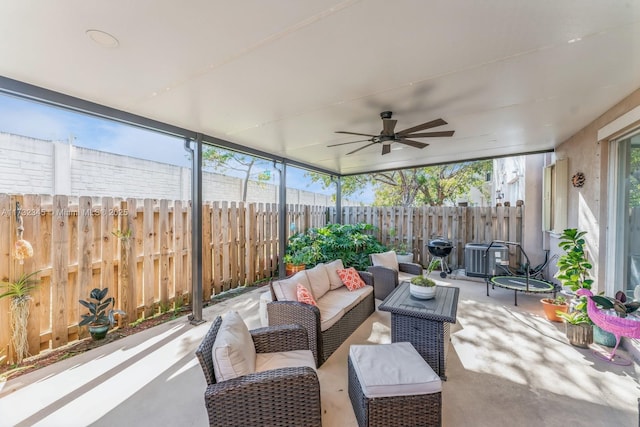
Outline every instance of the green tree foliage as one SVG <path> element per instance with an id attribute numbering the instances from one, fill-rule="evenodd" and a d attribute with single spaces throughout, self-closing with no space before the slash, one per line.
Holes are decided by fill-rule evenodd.
<path id="1" fill-rule="evenodd" d="M 270 169 L 265 169 L 267 162 L 258 158 L 240 153 L 213 147 L 207 147 L 203 152 L 203 166 L 208 167 L 220 173 L 224 173 L 230 170 L 238 172 L 242 175 L 243 183 L 242 202 L 247 200 L 248 181 L 254 180 L 260 183 L 270 181 Z"/>
<path id="2" fill-rule="evenodd" d="M 454 203 L 458 198 L 468 196 L 471 188 L 475 187 L 482 191 L 486 191 L 483 186 L 486 174 L 492 170 L 492 160 L 485 160 L 401 170 L 375 173 L 367 175 L 351 176 L 342 178 L 342 194 L 346 197 L 362 191 L 368 185 L 372 185 L 375 193 L 375 205 L 384 206 L 413 206 L 428 205 L 439 206 L 449 202 Z M 331 184 L 331 180 L 328 176 L 315 173 L 307 173 L 313 182 L 321 182 L 327 189 Z M 490 195 L 483 194 L 488 199 Z"/>
<path id="3" fill-rule="evenodd" d="M 640 206 L 640 147 L 632 145 L 631 148 L 630 162 L 630 166 L 629 193 L 629 207 L 636 207 Z"/>

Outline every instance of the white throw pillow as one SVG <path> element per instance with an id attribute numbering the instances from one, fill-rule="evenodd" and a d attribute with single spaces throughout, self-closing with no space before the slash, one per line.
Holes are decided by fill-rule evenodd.
<path id="1" fill-rule="evenodd" d="M 373 254 L 370 255 L 373 266 L 380 266 L 392 269 L 398 272 L 399 268 L 396 252 L 394 251 L 388 251 L 388 252 Z"/>
<path id="2" fill-rule="evenodd" d="M 316 300 L 320 299 L 324 295 L 330 290 L 330 281 L 325 264 L 321 263 L 310 269 L 305 270 L 307 275 L 312 292 Z"/>
<path id="3" fill-rule="evenodd" d="M 297 290 L 296 288 L 298 283 L 311 290 L 311 288 L 305 270 L 298 272 L 289 278 L 272 282 L 274 293 L 278 301 L 297 301 Z"/>
<path id="4" fill-rule="evenodd" d="M 214 372 L 217 381 L 224 381 L 251 373 L 255 372 L 256 366 L 256 352 L 252 337 L 246 325 L 240 316 L 236 311 L 230 311 L 224 316 L 213 345 L 212 352 Z"/>
<path id="5" fill-rule="evenodd" d="M 341 259 L 338 259 L 331 262 L 325 264 L 326 271 L 329 277 L 330 285 L 330 290 L 334 290 L 344 285 L 343 284 L 336 270 L 341 270 L 345 268 Z"/>

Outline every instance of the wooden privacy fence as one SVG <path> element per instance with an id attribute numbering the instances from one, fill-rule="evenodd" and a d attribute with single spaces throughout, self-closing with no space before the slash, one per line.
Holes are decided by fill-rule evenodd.
<path id="1" fill-rule="evenodd" d="M 80 197 L 37 195 L 14 195 L 0 194 L 0 281 L 15 280 L 23 273 L 38 271 L 39 285 L 32 295 L 27 331 L 30 355 L 35 355 L 44 350 L 59 347 L 87 335 L 86 328 L 78 328 L 79 315 L 85 312 L 78 303 L 78 299 L 87 299 L 92 288 L 109 288 L 109 296 L 116 297 L 116 307 L 128 313 L 125 322 L 131 322 L 177 305 L 189 303 L 191 293 L 191 207 L 188 201 L 120 199 L 107 197 Z M 269 277 L 277 270 L 278 236 L 278 211 L 276 205 L 217 202 L 203 205 L 203 296 L 208 299 L 215 293 Z M 326 207 L 288 206 L 287 231 L 302 231 L 326 224 Z M 0 300 L 0 349 L 5 350 L 9 361 L 13 361 L 8 297 Z M 16 205 L 20 205 L 24 229 L 23 238 L 32 244 L 35 254 L 21 264 L 14 257 L 17 224 Z"/>
<path id="2" fill-rule="evenodd" d="M 127 312 L 127 323 L 191 301 L 191 207 L 189 201 L 122 199 L 103 197 L 83 197 L 0 194 L 0 280 L 15 280 L 23 273 L 39 272 L 40 285 L 32 294 L 27 331 L 30 355 L 35 355 L 44 349 L 56 348 L 87 335 L 86 328 L 77 327 L 81 310 L 78 299 L 87 299 L 92 288 L 109 288 L 109 295 L 116 298 L 116 307 Z M 203 207 L 203 295 L 205 299 L 226 290 L 272 277 L 277 272 L 279 247 L 278 206 L 274 204 L 249 204 L 230 202 L 208 202 Z M 451 266 L 464 266 L 464 244 L 471 242 L 488 242 L 495 239 L 521 241 L 523 217 L 522 207 L 476 208 L 450 207 L 400 208 L 343 207 L 342 223 L 366 222 L 376 226 L 378 239 L 388 245 L 397 244 L 401 238 L 413 248 L 417 261 L 425 264 L 428 260 L 427 242 L 433 237 L 443 236 L 454 241 L 455 248 L 449 258 Z M 320 206 L 288 205 L 285 227 L 287 236 L 336 221 L 336 210 Z M 23 238 L 32 244 L 35 254 L 21 264 L 14 257 L 17 224 L 16 205 L 20 206 L 24 229 Z M 9 298 L 0 299 L 0 346 L 12 360 Z"/>
<path id="3" fill-rule="evenodd" d="M 488 243 L 494 240 L 522 242 L 524 213 L 523 207 L 436 207 L 427 206 L 418 208 L 390 207 L 342 207 L 342 223 L 347 224 L 364 222 L 377 226 L 376 237 L 385 245 L 394 246 L 404 241 L 414 251 L 416 262 L 427 265 L 429 258 L 427 243 L 435 237 L 444 237 L 452 241 L 454 248 L 448 258 L 449 265 L 453 268 L 462 268 L 464 264 L 464 248 L 467 243 Z M 519 263 L 520 253 L 515 246 L 509 246 L 511 263 Z M 337 221 L 335 208 L 330 208 L 329 217 L 332 222 Z M 393 229 L 396 233 L 389 233 Z"/>

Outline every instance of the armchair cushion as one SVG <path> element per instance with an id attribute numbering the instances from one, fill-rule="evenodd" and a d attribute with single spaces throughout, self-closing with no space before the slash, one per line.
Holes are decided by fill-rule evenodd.
<path id="1" fill-rule="evenodd" d="M 395 271 L 399 271 L 399 266 L 397 258 L 395 251 L 389 251 L 387 252 L 374 254 L 370 254 L 370 258 L 373 266 L 380 266 L 389 268 Z"/>
<path id="2" fill-rule="evenodd" d="M 256 360 L 256 372 L 262 372 L 274 369 L 296 367 L 309 367 L 315 370 L 315 360 L 313 354 L 310 350 L 294 350 L 294 351 L 263 353 L 258 353 Z"/>
<path id="3" fill-rule="evenodd" d="M 212 348 L 213 365 L 215 377 L 220 381 L 224 381 L 255 372 L 256 366 L 256 352 L 252 337 L 245 323 L 236 311 L 230 311 L 224 317 Z"/>

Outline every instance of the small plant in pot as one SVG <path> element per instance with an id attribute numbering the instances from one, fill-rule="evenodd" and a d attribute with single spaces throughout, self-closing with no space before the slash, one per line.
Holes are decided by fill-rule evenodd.
<path id="1" fill-rule="evenodd" d="M 562 322 L 562 318 L 558 316 L 557 312 L 567 313 L 569 306 L 566 299 L 563 295 L 559 295 L 554 298 L 545 298 L 541 299 L 541 303 L 542 303 L 545 314 L 548 320 L 556 322 Z"/>
<path id="2" fill-rule="evenodd" d="M 591 343 L 593 343 L 593 326 L 591 321 L 587 314 L 578 310 L 566 313 L 558 311 L 557 315 L 564 320 L 566 328 L 566 335 L 571 345 L 583 348 L 588 348 Z"/>
<path id="3" fill-rule="evenodd" d="M 418 276 L 414 277 L 410 280 L 410 291 L 411 295 L 417 298 L 422 299 L 431 299 L 435 297 L 436 283 L 431 279 L 423 275 Z"/>
<path id="4" fill-rule="evenodd" d="M 115 314 L 124 315 L 124 311 L 110 308 L 115 302 L 114 297 L 105 298 L 108 292 L 108 288 L 100 289 L 95 287 L 90 294 L 90 301 L 83 300 L 79 300 L 80 304 L 89 309 L 89 313 L 81 315 L 82 319 L 78 326 L 88 325 L 91 336 L 94 340 L 99 340 L 105 338 L 109 328 L 115 323 Z"/>

